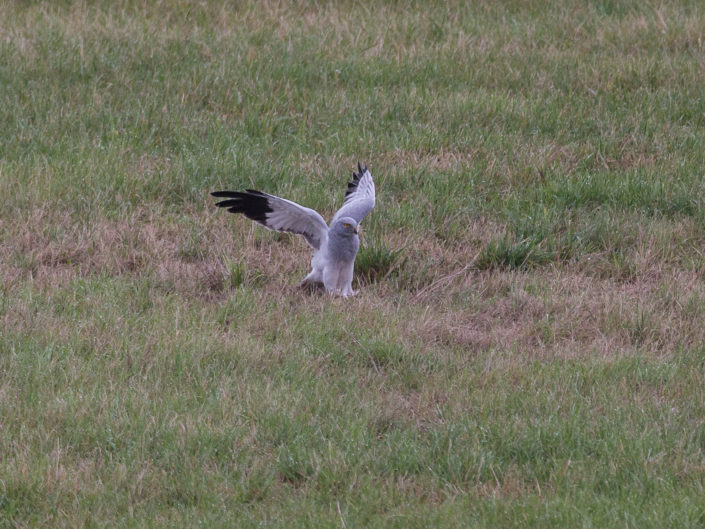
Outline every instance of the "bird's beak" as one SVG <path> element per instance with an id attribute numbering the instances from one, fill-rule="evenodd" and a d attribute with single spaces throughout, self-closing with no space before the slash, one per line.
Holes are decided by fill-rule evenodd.
<path id="1" fill-rule="evenodd" d="M 358 234 L 359 230 L 359 227 L 355 227 L 357 228 L 353 228 L 355 229 L 353 230 L 355 234 Z"/>

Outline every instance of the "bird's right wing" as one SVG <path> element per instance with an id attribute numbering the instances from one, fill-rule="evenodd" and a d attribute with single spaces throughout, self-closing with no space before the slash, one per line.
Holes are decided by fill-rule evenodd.
<path id="1" fill-rule="evenodd" d="M 359 223 L 373 208 L 375 204 L 375 187 L 372 176 L 367 167 L 363 166 L 358 162 L 358 173 L 353 172 L 353 181 L 348 183 L 343 206 L 335 214 L 331 224 L 337 219 L 344 217 L 350 217 L 354 219 Z"/>
<path id="2" fill-rule="evenodd" d="M 314 210 L 302 206 L 292 201 L 254 190 L 249 189 L 243 192 L 233 191 L 219 191 L 210 193 L 215 197 L 228 199 L 216 203 L 217 207 L 227 208 L 230 213 L 240 213 L 272 230 L 300 234 L 304 236 L 309 245 L 315 249 L 319 249 L 323 240 L 327 237 L 328 226 L 320 214 Z"/>

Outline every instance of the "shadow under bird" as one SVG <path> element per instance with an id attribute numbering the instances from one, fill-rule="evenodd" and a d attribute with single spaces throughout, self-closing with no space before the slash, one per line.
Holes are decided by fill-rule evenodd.
<path id="1" fill-rule="evenodd" d="M 353 172 L 352 181 L 348 183 L 343 205 L 336 213 L 328 225 L 320 214 L 312 209 L 304 207 L 292 201 L 252 189 L 241 191 L 218 191 L 210 193 L 215 197 L 227 199 L 216 203 L 218 207 L 225 208 L 232 213 L 240 213 L 271 230 L 301 234 L 314 251 L 311 263 L 312 271 L 301 281 L 300 286 L 322 283 L 328 293 L 347 297 L 356 294 L 352 289 L 353 267 L 359 247 L 358 229 L 362 220 L 375 206 L 375 188 L 372 176 L 367 167 L 358 163 L 358 173 Z"/>

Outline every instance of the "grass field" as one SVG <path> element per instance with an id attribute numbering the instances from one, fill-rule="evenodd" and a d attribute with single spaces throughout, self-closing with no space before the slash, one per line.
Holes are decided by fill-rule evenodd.
<path id="1" fill-rule="evenodd" d="M 705 4 L 699 1 L 428 2 L 430 3 L 121 1 L 4 2 L 0 11 L 0 527 L 337 527 L 697 528 L 705 524 Z M 308 269 L 310 252 L 302 238 L 277 234 L 214 208 L 210 190 L 253 187 L 296 200 L 330 217 L 342 200 L 347 180 L 358 160 L 368 164 L 377 183 L 378 205 L 365 222 L 353 299 L 343 300 L 295 288 Z"/>

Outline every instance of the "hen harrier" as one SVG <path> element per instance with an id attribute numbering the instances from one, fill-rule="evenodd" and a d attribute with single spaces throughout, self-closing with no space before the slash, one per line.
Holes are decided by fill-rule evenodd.
<path id="1" fill-rule="evenodd" d="M 355 293 L 351 286 L 352 282 L 354 261 L 359 248 L 358 229 L 360 222 L 375 206 L 375 188 L 372 176 L 367 168 L 358 163 L 358 173 L 353 172 L 353 181 L 348 183 L 343 205 L 335 214 L 329 226 L 318 212 L 291 201 L 258 191 L 249 189 L 243 192 L 235 191 L 219 191 L 211 193 L 214 197 L 228 198 L 215 204 L 219 207 L 226 208 L 232 213 L 241 213 L 271 230 L 301 234 L 315 251 L 311 262 L 312 270 L 301 282 L 301 286 L 313 283 L 323 283 L 327 292 L 347 297 Z"/>

